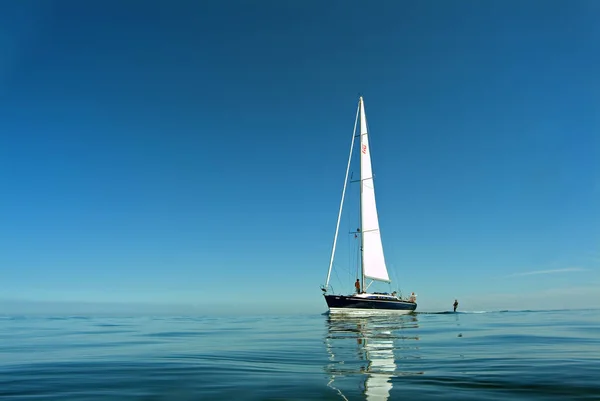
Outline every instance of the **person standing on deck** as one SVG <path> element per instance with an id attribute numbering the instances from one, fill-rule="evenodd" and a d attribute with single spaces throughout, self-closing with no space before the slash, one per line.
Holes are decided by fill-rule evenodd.
<path id="1" fill-rule="evenodd" d="M 459 304 L 457 300 L 455 299 L 453 306 L 454 311 L 455 313 L 458 306 L 458 304 Z"/>
<path id="2" fill-rule="evenodd" d="M 360 282 L 358 278 L 355 283 L 356 292 L 359 293 L 360 293 Z"/>

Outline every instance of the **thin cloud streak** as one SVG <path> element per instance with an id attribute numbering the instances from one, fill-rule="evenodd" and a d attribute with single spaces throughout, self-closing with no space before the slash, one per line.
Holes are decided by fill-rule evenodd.
<path id="1" fill-rule="evenodd" d="M 587 271 L 588 269 L 577 267 L 572 267 L 570 268 L 555 269 L 547 270 L 541 270 L 525 272 L 519 273 L 515 273 L 504 277 L 530 276 L 529 275 L 553 274 L 559 273 L 578 272 Z"/>

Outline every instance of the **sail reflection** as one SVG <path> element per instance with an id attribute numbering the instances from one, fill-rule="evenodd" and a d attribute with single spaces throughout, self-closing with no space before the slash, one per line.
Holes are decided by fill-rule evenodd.
<path id="1" fill-rule="evenodd" d="M 330 363 L 326 366 L 326 370 L 330 377 L 329 387 L 337 391 L 342 398 L 346 399 L 344 393 L 356 388 L 356 380 L 359 379 L 363 384 L 363 393 L 366 400 L 388 400 L 393 386 L 392 378 L 396 376 L 422 374 L 422 372 L 410 371 L 410 359 L 420 359 L 418 343 L 419 338 L 414 329 L 418 327 L 417 315 L 371 316 L 342 315 L 330 314 L 327 319 L 327 333 L 325 341 Z"/>

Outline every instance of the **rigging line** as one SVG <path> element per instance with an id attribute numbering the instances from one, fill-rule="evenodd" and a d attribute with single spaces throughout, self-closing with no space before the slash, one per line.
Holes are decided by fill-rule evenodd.
<path id="1" fill-rule="evenodd" d="M 396 289 L 398 292 L 398 293 L 401 298 L 403 297 L 402 292 L 401 285 L 400 287 L 400 282 L 398 279 L 396 272 L 395 265 L 392 265 L 392 270 L 394 277 L 394 278 L 396 285 Z"/>
<path id="2" fill-rule="evenodd" d="M 341 284 L 339 285 L 343 285 L 343 283 L 339 276 L 338 272 L 339 271 L 335 270 L 336 277 L 338 281 Z"/>
<path id="3" fill-rule="evenodd" d="M 361 251 L 360 238 L 356 237 L 358 238 L 355 238 L 355 242 L 353 248 L 353 256 L 352 254 L 353 262 L 353 266 L 355 271 L 355 275 L 354 279 L 359 278 L 363 279 L 362 278 L 361 267 L 362 260 L 361 262 Z"/>
<path id="4" fill-rule="evenodd" d="M 334 381 L 334 379 L 331 379 L 327 385 L 329 387 L 338 392 L 338 393 L 345 401 L 349 401 L 348 400 L 340 390 L 332 385 L 331 385 Z"/>
<path id="5" fill-rule="evenodd" d="M 335 253 L 340 221 L 341 217 L 345 194 L 348 181 L 348 177 L 352 155 L 352 151 L 354 147 L 354 143 L 360 108 L 360 101 L 357 109 L 354 126 L 350 152 L 346 171 L 344 183 L 338 216 L 332 249 L 330 261 L 325 287 L 329 286 L 329 281 Z"/>
<path id="6" fill-rule="evenodd" d="M 348 278 L 348 283 L 354 282 L 353 277 L 354 274 L 353 269 L 353 256 L 352 252 L 353 246 L 352 240 L 350 235 L 347 235 L 347 252 L 346 259 Z M 350 227 L 350 214 L 346 214 L 346 224 Z M 350 197 L 348 197 L 347 202 L 350 202 Z"/>

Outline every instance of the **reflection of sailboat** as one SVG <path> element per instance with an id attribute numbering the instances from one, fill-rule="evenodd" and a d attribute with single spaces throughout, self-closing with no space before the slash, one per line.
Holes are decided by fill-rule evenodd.
<path id="1" fill-rule="evenodd" d="M 392 387 L 391 379 L 395 372 L 396 366 L 394 355 L 394 345 L 393 340 L 389 339 L 378 338 L 379 335 L 386 336 L 391 336 L 391 332 L 386 330 L 379 333 L 366 340 L 364 344 L 367 359 L 369 363 L 366 370 L 368 376 L 365 382 L 365 394 L 367 400 L 387 400 L 390 394 Z"/>
<path id="2" fill-rule="evenodd" d="M 415 335 L 406 335 L 405 330 L 410 330 L 418 327 L 416 316 L 399 316 L 394 319 L 384 319 L 373 316 L 355 317 L 331 314 L 327 320 L 328 328 L 326 344 L 330 357 L 330 363 L 326 369 L 331 376 L 329 387 L 335 390 L 344 398 L 344 394 L 356 388 L 355 382 L 358 377 L 364 384 L 364 394 L 367 400 L 387 400 L 393 387 L 392 378 L 396 376 L 423 373 L 400 371 L 403 360 L 416 357 L 413 352 L 419 348 L 415 346 L 405 347 L 399 347 L 397 342 L 407 340 L 411 341 L 420 339 Z M 401 355 L 394 355 L 397 351 Z"/>
<path id="3" fill-rule="evenodd" d="M 349 312 L 359 310 L 373 312 L 383 311 L 388 312 L 409 313 L 415 310 L 417 306 L 414 292 L 409 299 L 404 299 L 394 292 L 390 294 L 381 292 L 368 292 L 369 287 L 375 282 L 391 283 L 386 265 L 379 226 L 379 221 L 375 197 L 374 178 L 371 162 L 371 152 L 363 98 L 360 96 L 355 125 L 342 195 L 326 283 L 321 287 L 330 312 Z M 351 233 L 360 238 L 360 275 L 355 284 L 356 292 L 350 295 L 332 294 L 327 293 L 330 289 L 330 280 L 334 259 L 340 222 L 354 146 L 356 127 L 360 114 L 360 151 L 359 155 L 360 167 L 360 179 L 358 180 L 360 188 L 360 226 L 356 231 Z M 372 280 L 367 283 L 367 279 Z"/>

